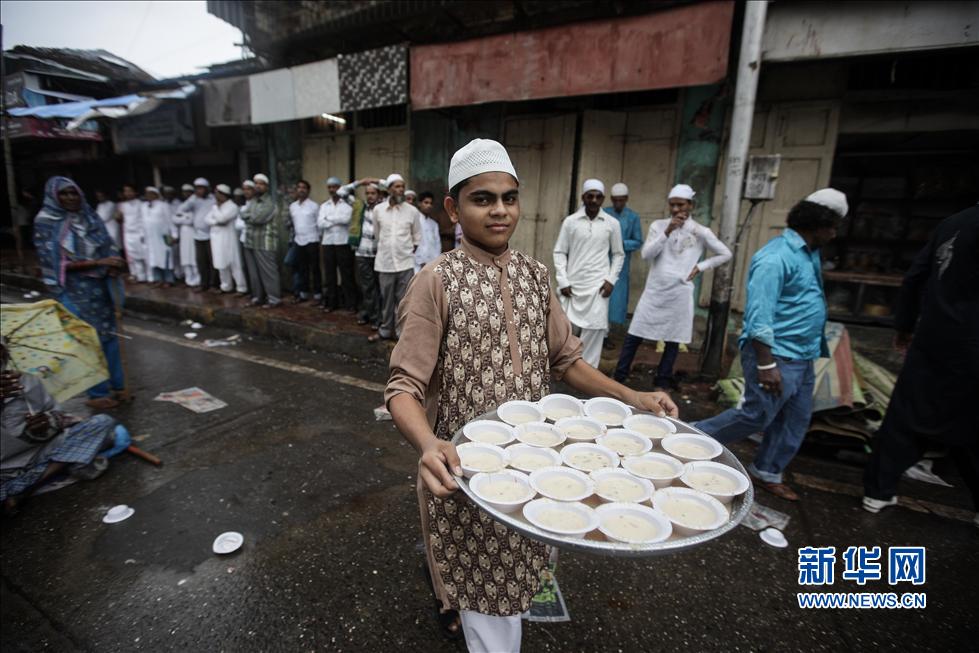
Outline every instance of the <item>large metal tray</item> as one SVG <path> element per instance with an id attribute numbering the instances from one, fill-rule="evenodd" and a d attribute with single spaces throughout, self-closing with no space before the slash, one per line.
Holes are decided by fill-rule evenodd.
<path id="1" fill-rule="evenodd" d="M 688 550 L 716 539 L 735 528 L 747 515 L 753 502 L 753 488 L 750 482 L 746 492 L 729 503 L 730 518 L 725 524 L 714 530 L 691 536 L 680 536 L 675 534 L 664 542 L 641 545 L 607 541 L 600 532 L 595 531 L 582 538 L 563 536 L 539 529 L 524 519 L 521 511 L 509 514 L 500 512 L 488 505 L 470 489 L 468 479 L 457 477 L 461 490 L 476 504 L 499 522 L 532 539 L 563 549 L 573 550 L 613 557 L 644 557 L 669 554 Z M 713 461 L 730 466 L 747 476 L 747 472 L 735 456 L 725 446 L 723 452 Z M 677 433 L 693 433 L 705 435 L 703 432 L 680 420 L 668 418 L 677 425 Z M 474 419 L 501 421 L 495 410 Z M 465 439 L 460 428 L 452 438 L 453 444 L 460 444 Z M 647 411 L 633 409 L 633 414 L 654 414 Z"/>

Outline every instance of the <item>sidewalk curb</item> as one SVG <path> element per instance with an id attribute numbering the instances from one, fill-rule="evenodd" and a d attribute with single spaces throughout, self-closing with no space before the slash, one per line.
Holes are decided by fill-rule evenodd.
<path id="1" fill-rule="evenodd" d="M 289 342 L 328 353 L 342 355 L 358 360 L 387 363 L 393 344 L 387 341 L 376 344 L 367 342 L 367 334 L 352 333 L 334 329 L 320 328 L 285 319 L 279 319 L 262 309 L 233 309 L 218 307 L 167 302 L 135 296 L 127 296 L 124 312 L 128 314 L 142 314 L 181 320 L 191 320 L 206 324 L 250 334 Z M 15 289 L 45 291 L 45 286 L 38 278 L 5 270 L 2 274 L 2 283 Z"/>

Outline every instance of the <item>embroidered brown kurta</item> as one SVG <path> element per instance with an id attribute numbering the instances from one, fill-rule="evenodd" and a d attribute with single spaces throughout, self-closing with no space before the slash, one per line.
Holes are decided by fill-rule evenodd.
<path id="1" fill-rule="evenodd" d="M 581 354 L 581 345 L 550 287 L 547 267 L 526 255 L 510 250 L 497 257 L 464 241 L 460 248 L 442 255 L 416 275 L 398 311 L 402 334 L 390 360 L 391 374 L 385 394 L 386 403 L 399 393 L 408 393 L 423 404 L 436 437 L 447 440 L 467 422 L 509 400 L 538 400 L 548 392 L 551 375 L 559 379 Z M 444 500 L 432 496 L 418 480 L 418 491 L 422 524 L 435 590 L 445 609 L 472 610 L 488 615 L 509 616 L 527 611 L 539 585 L 539 574 L 547 559 L 547 548 L 498 523 L 461 493 Z"/>

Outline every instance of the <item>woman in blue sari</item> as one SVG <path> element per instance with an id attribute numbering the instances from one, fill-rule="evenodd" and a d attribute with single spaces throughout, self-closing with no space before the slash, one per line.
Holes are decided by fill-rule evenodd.
<path id="1" fill-rule="evenodd" d="M 46 182 L 43 206 L 34 221 L 34 240 L 44 283 L 63 306 L 97 330 L 108 365 L 110 379 L 93 387 L 88 391 L 90 408 L 104 410 L 118 406 L 118 401 L 110 396 L 110 390 L 120 393 L 125 386 L 119 343 L 116 333 L 115 311 L 110 286 L 125 264 L 100 218 L 84 200 L 81 190 L 75 182 L 65 177 L 52 177 Z"/>

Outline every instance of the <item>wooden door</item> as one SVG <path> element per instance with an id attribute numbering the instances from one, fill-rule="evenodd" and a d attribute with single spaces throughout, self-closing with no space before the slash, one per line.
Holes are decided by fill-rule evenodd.
<path id="1" fill-rule="evenodd" d="M 326 189 L 326 179 L 331 176 L 336 176 L 345 182 L 349 176 L 349 134 L 338 134 L 323 136 L 307 136 L 303 143 L 303 165 L 302 176 L 312 184 L 310 197 L 320 204 L 328 199 L 328 193 Z"/>

